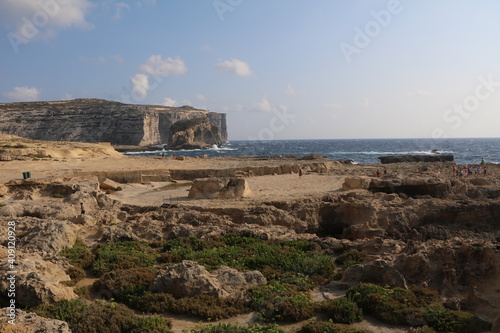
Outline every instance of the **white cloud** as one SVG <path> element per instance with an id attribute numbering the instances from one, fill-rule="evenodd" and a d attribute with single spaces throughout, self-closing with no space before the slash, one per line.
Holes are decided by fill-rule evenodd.
<path id="1" fill-rule="evenodd" d="M 369 105 L 369 101 L 366 97 L 360 105 L 360 106 L 364 107 L 368 107 Z"/>
<path id="2" fill-rule="evenodd" d="M 172 75 L 178 75 L 183 74 L 188 71 L 183 60 L 178 57 L 174 58 L 170 58 L 162 59 L 160 55 L 152 55 L 144 64 L 140 66 L 140 70 L 144 73 L 154 76 L 158 76 L 162 77 Z"/>
<path id="3" fill-rule="evenodd" d="M 290 83 L 289 83 L 286 89 L 284 90 L 283 94 L 288 95 L 295 95 L 296 93 L 295 89 L 292 87 Z"/>
<path id="4" fill-rule="evenodd" d="M 130 11 L 130 6 L 127 4 L 123 2 L 117 2 L 119 3 L 115 3 L 114 8 L 115 6 L 115 13 L 113 17 L 111 18 L 114 20 L 118 20 L 122 18 L 122 12 L 123 10 L 127 10 Z"/>
<path id="5" fill-rule="evenodd" d="M 285 105 L 282 104 L 278 105 L 278 109 L 282 111 L 287 111 L 288 109 L 289 108 Z"/>
<path id="6" fill-rule="evenodd" d="M 340 109 L 342 106 L 340 104 L 330 103 L 323 103 L 322 106 L 323 108 L 330 109 Z"/>
<path id="7" fill-rule="evenodd" d="M 68 93 L 66 93 L 62 98 L 62 100 L 70 100 L 74 99 L 72 94 Z"/>
<path id="8" fill-rule="evenodd" d="M 5 0 L 0 2 L 0 22 L 17 35 L 17 40 L 26 43 L 36 38 L 41 38 L 54 37 L 58 31 L 72 27 L 76 27 L 82 29 L 88 29 L 93 26 L 85 20 L 85 15 L 94 5 L 88 0 L 43 1 L 23 0 Z M 14 38 L 9 35 L 9 39 Z"/>
<path id="9" fill-rule="evenodd" d="M 432 95 L 431 94 L 431 93 L 427 91 L 420 89 L 413 93 L 413 95 L 418 96 L 424 97 Z"/>
<path id="10" fill-rule="evenodd" d="M 180 103 L 183 105 L 185 105 L 192 106 L 192 105 L 191 101 L 187 100 L 184 100 Z"/>
<path id="11" fill-rule="evenodd" d="M 132 92 L 137 96 L 141 98 L 146 97 L 148 93 L 149 87 L 149 80 L 147 75 L 139 73 L 132 77 L 130 79 L 132 86 Z"/>
<path id="12" fill-rule="evenodd" d="M 270 112 L 272 111 L 272 107 L 267 99 L 268 98 L 264 98 L 259 102 L 254 104 L 254 109 L 258 111 L 265 112 Z"/>
<path id="13" fill-rule="evenodd" d="M 143 4 L 150 5 L 154 6 L 156 4 L 156 0 L 140 0 L 136 2 L 137 6 L 141 7 Z"/>
<path id="14" fill-rule="evenodd" d="M 197 100 L 202 101 L 206 101 L 206 97 L 202 94 L 197 94 L 196 97 Z"/>
<path id="15" fill-rule="evenodd" d="M 225 60 L 221 62 L 216 64 L 215 67 L 222 72 L 234 74 L 240 76 L 250 76 L 253 74 L 249 66 L 246 62 L 237 59 L 233 59 L 231 60 Z"/>
<path id="16" fill-rule="evenodd" d="M 178 106 L 178 105 L 177 101 L 171 98 L 167 97 L 166 98 L 165 97 L 161 103 L 161 105 L 167 106 L 169 107 L 173 107 Z"/>
<path id="17" fill-rule="evenodd" d="M 39 99 L 40 91 L 38 88 L 34 87 L 28 88 L 30 87 L 24 86 L 22 87 L 15 87 L 12 91 L 6 92 L 2 95 L 6 98 L 13 101 L 25 102 L 32 101 L 36 101 Z"/>

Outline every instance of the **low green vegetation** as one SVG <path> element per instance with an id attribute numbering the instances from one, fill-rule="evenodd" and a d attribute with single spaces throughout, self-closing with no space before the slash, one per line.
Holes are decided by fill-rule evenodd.
<path id="1" fill-rule="evenodd" d="M 389 288 L 371 284 L 361 284 L 348 290 L 347 295 L 362 308 L 365 313 L 370 314 L 374 316 L 385 323 L 398 325 L 421 326 L 427 325 L 437 331 L 465 333 L 479 333 L 491 329 L 491 324 L 470 313 L 452 310 L 445 308 L 442 304 L 440 296 L 435 292 L 422 288 L 415 287 L 408 290 L 399 288 Z"/>
<path id="2" fill-rule="evenodd" d="M 78 299 L 70 301 L 64 300 L 52 305 L 39 306 L 31 310 L 41 316 L 67 321 L 73 333 L 86 333 L 90 332 L 99 333 L 106 333 L 111 332 L 122 333 L 141 333 L 145 332 L 156 333 L 167 333 L 171 332 L 171 321 L 167 319 L 154 316 L 152 317 L 145 317 L 136 315 L 132 310 L 121 304 L 112 302 L 101 301 L 97 301 L 91 304 L 87 304 Z"/>
<path id="3" fill-rule="evenodd" d="M 253 325 L 243 326 L 235 324 L 230 324 L 220 323 L 220 324 L 197 328 L 193 329 L 185 333 L 284 333 L 286 332 L 276 327 L 276 325 L 266 325 L 262 326 L 257 324 L 258 325 Z"/>
<path id="4" fill-rule="evenodd" d="M 148 244 L 130 241 L 132 242 L 120 242 L 101 245 L 96 251 L 95 259 L 91 266 L 92 270 L 96 275 L 101 276 L 106 273 L 114 270 L 121 269 L 121 270 L 140 267 L 148 267 L 152 268 L 156 263 L 156 259 L 157 255 L 154 250 Z"/>
<path id="5" fill-rule="evenodd" d="M 306 322 L 298 332 L 301 333 L 373 333 L 372 331 L 363 329 L 359 329 L 351 327 L 347 325 L 341 324 L 336 324 L 331 321 L 322 321 L 313 320 Z"/>
<path id="6" fill-rule="evenodd" d="M 182 314 L 193 315 L 204 320 L 212 321 L 213 320 L 219 320 L 233 317 L 237 315 L 247 313 L 251 311 L 242 300 L 228 298 L 226 299 L 221 299 L 208 295 L 200 295 L 192 297 L 188 297 L 177 299 L 171 295 L 166 293 L 150 293 L 148 292 L 135 300 L 131 307 L 140 311 L 160 314 L 166 312 L 177 314 Z"/>
<path id="7" fill-rule="evenodd" d="M 178 238 L 167 241 L 164 246 L 165 252 L 162 257 L 162 261 L 169 262 L 179 262 L 186 259 L 196 261 L 209 269 L 214 269 L 222 265 L 244 270 L 260 270 L 269 278 L 275 278 L 285 273 L 290 272 L 324 280 L 334 273 L 335 267 L 332 256 L 326 254 L 317 243 L 308 240 L 282 241 L 268 241 L 260 239 L 252 235 L 241 235 L 229 234 L 217 239 L 208 241 L 196 237 Z"/>
<path id="8" fill-rule="evenodd" d="M 324 301 L 321 307 L 331 320 L 332 322 L 336 323 L 347 324 L 351 324 L 363 320 L 363 314 L 361 308 L 359 308 L 357 304 L 347 297 L 342 297 L 331 300 Z"/>
<path id="9" fill-rule="evenodd" d="M 345 252 L 344 252 L 335 259 L 335 264 L 336 264 L 344 269 L 345 269 L 353 265 L 362 263 L 365 261 L 366 257 L 366 253 L 364 252 L 359 251 L 355 249 L 352 249 Z"/>
<path id="10" fill-rule="evenodd" d="M 80 240 L 77 240 L 72 248 L 62 251 L 60 254 L 68 259 L 68 261 L 73 265 L 85 269 L 89 268 L 92 264 L 94 260 L 94 255 L 90 249 Z"/>
<path id="11" fill-rule="evenodd" d="M 39 307 L 37 311 L 53 318 L 66 318 L 76 333 L 99 312 L 107 318 L 96 321 L 101 325 L 127 327 L 129 332 L 167 332 L 156 328 L 157 317 L 138 317 L 126 311 L 158 314 L 171 313 L 195 316 L 204 320 L 219 320 L 254 311 L 258 313 L 259 320 L 266 323 L 303 321 L 319 315 L 325 316 L 329 321 L 308 321 L 299 332 L 328 332 L 365 333 L 369 331 L 355 329 L 347 325 L 363 320 L 363 315 L 370 315 L 388 324 L 421 327 L 422 332 L 440 332 L 477 333 L 488 330 L 492 325 L 471 314 L 445 309 L 439 295 L 426 289 L 414 287 L 409 289 L 391 288 L 370 284 L 361 284 L 348 290 L 346 296 L 322 302 L 313 302 L 309 296 L 310 291 L 324 281 L 332 280 L 340 271 L 336 266 L 346 269 L 352 265 L 364 262 L 366 254 L 353 249 L 339 252 L 334 249 L 322 247 L 312 240 L 264 240 L 250 234 L 228 234 L 223 236 L 204 239 L 197 237 L 181 237 L 151 244 L 131 241 L 102 244 L 92 251 L 79 241 L 70 249 L 61 252 L 74 267 L 67 270 L 73 284 L 86 275 L 84 270 L 89 270 L 101 278 L 93 286 L 95 293 L 118 303 L 99 302 L 88 305 L 80 301 L 60 302 L 50 307 Z M 178 263 L 183 260 L 194 260 L 211 271 L 222 265 L 242 270 L 258 270 L 264 274 L 269 283 L 248 290 L 248 300 L 222 299 L 207 295 L 178 298 L 166 293 L 153 293 L 148 290 L 159 269 Z M 274 326 L 254 326 L 244 327 L 222 324 L 199 328 L 191 332 L 281 332 Z M 151 330 L 137 330 L 140 325 L 150 326 Z M 78 294 L 84 298 L 88 293 L 82 289 Z"/>

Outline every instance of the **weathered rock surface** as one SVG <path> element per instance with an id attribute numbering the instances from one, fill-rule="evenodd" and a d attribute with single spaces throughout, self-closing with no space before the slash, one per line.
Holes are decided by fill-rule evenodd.
<path id="1" fill-rule="evenodd" d="M 204 199 L 227 198 L 245 198 L 251 196 L 251 191 L 246 180 L 242 178 L 206 178 L 202 179 L 195 179 L 187 197 L 197 199 Z"/>
<path id="2" fill-rule="evenodd" d="M 422 196 L 427 195 L 440 198 L 444 197 L 451 192 L 451 182 L 438 178 L 373 178 L 367 188 L 372 192 L 397 193 L 403 193 L 408 196 Z"/>
<path id="3" fill-rule="evenodd" d="M 181 120 L 173 124 L 170 129 L 170 133 L 168 141 L 168 146 L 172 149 L 200 149 L 213 146 L 214 145 L 220 146 L 223 142 L 219 127 L 212 124 L 208 117 L 197 118 Z"/>
<path id="4" fill-rule="evenodd" d="M 373 283 L 381 285 L 387 285 L 391 287 L 407 288 L 406 281 L 403 275 L 388 262 L 383 260 L 377 260 L 367 264 L 360 264 L 349 267 L 344 273 L 342 278 L 342 282 L 356 282 L 361 281 L 367 283 Z"/>
<path id="5" fill-rule="evenodd" d="M 52 221 L 41 221 L 26 233 L 20 240 L 19 244 L 24 251 L 42 254 L 57 254 L 60 252 L 73 246 L 77 238 L 77 234 L 72 224 L 64 221 Z"/>
<path id="6" fill-rule="evenodd" d="M 220 298 L 246 298 L 245 293 L 249 288 L 267 283 L 265 277 L 259 271 L 245 272 L 240 272 L 235 269 L 223 266 L 213 272 L 209 272 L 202 266 L 195 262 L 186 260 L 176 265 L 168 268 L 159 272 L 155 280 L 149 288 L 154 292 L 164 292 L 169 293 L 176 297 L 191 297 L 201 294 L 205 294 Z"/>
<path id="7" fill-rule="evenodd" d="M 399 155 L 383 156 L 379 157 L 382 164 L 400 163 L 407 162 L 447 162 L 454 161 L 454 155 L 441 155 L 437 154 L 435 155 Z"/>
<path id="8" fill-rule="evenodd" d="M 189 107 L 172 107 L 124 104 L 118 102 L 95 99 L 77 99 L 70 101 L 5 103 L 0 103 L 0 132 L 16 135 L 32 139 L 56 141 L 109 142 L 115 145 L 130 145 L 143 146 L 159 144 L 168 142 L 172 125 L 181 120 L 203 117 L 209 119 L 211 124 L 218 128 L 222 142 L 227 140 L 226 118 L 225 114 L 196 109 Z"/>
<path id="9" fill-rule="evenodd" d="M 47 260 L 42 259 L 39 255 L 34 255 L 18 254 L 16 272 L 17 270 L 16 281 L 16 303 L 21 307 L 33 307 L 42 304 L 51 304 L 64 299 L 68 300 L 78 298 L 72 289 L 60 283 L 63 281 L 69 281 L 70 277 L 66 274 L 65 269 L 62 264 L 57 264 Z M 0 291 L 1 295 L 6 295 L 9 288 L 9 281 L 5 279 L 0 279 Z M 0 266 L 2 272 L 10 271 L 8 263 L 5 263 Z"/>
<path id="10" fill-rule="evenodd" d="M 4 333 L 72 333 L 67 323 L 63 321 L 41 317 L 34 313 L 29 313 L 19 309 L 16 310 L 16 316 L 14 325 L 8 323 L 9 317 L 6 316 L 9 311 L 6 307 L 5 308 L 0 309 L 0 331 Z"/>

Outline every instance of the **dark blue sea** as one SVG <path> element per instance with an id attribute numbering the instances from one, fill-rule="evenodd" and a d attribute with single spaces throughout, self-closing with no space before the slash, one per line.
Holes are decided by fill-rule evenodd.
<path id="1" fill-rule="evenodd" d="M 311 154 L 320 154 L 334 160 L 351 160 L 359 164 L 370 164 L 379 163 L 378 157 L 388 155 L 402 155 L 451 154 L 455 156 L 455 161 L 459 164 L 472 164 L 479 163 L 483 157 L 486 162 L 500 164 L 500 138 L 476 138 L 464 139 L 346 139 L 324 140 L 284 140 L 262 141 L 231 141 L 219 147 L 203 150 L 186 150 L 174 151 L 178 155 L 193 156 L 206 154 L 210 156 L 229 156 L 252 155 L 258 156 L 287 155 L 294 155 L 299 157 Z M 171 155 L 173 151 L 167 150 L 163 151 L 157 151 L 126 153 L 132 155 Z"/>

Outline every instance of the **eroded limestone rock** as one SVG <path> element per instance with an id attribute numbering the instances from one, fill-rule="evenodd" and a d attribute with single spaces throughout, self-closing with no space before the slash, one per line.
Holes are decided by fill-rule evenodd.
<path id="1" fill-rule="evenodd" d="M 205 294 L 220 298 L 245 298 L 246 290 L 252 287 L 267 283 L 265 277 L 259 271 L 245 272 L 239 272 L 238 270 L 224 266 L 212 272 L 208 272 L 204 267 L 193 261 L 185 260 L 180 263 L 159 272 L 155 280 L 149 288 L 154 292 L 162 292 L 169 293 L 176 297 L 191 297 L 201 294 Z"/>

